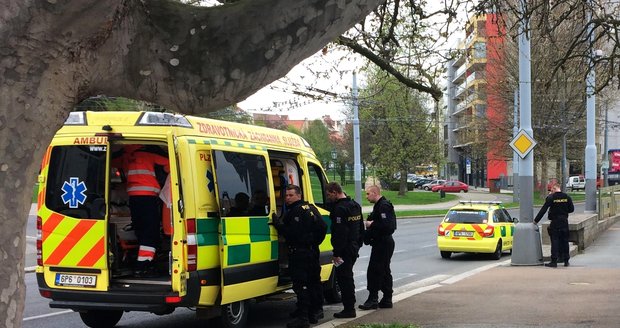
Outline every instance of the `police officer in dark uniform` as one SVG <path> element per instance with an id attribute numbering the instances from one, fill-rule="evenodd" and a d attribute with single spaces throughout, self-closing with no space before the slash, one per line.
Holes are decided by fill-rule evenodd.
<path id="1" fill-rule="evenodd" d="M 364 238 L 364 243 L 371 245 L 372 249 L 367 272 L 367 288 L 369 292 L 368 298 L 364 304 L 359 305 L 359 309 L 366 310 L 379 308 L 392 308 L 393 281 L 390 266 L 391 260 L 395 247 L 395 243 L 392 235 L 396 229 L 396 218 L 393 205 L 382 195 L 379 186 L 371 186 L 366 189 L 366 196 L 369 202 L 374 203 L 373 211 L 365 222 L 366 232 Z M 380 291 L 384 294 L 380 302 L 378 300 L 378 292 Z"/>
<path id="2" fill-rule="evenodd" d="M 287 324 L 287 328 L 308 328 L 311 320 L 314 324 L 323 316 L 322 303 L 322 289 L 320 277 L 321 266 L 320 268 L 318 245 L 313 232 L 316 218 L 318 211 L 310 205 L 302 201 L 300 188 L 294 184 L 286 187 L 285 201 L 288 207 L 282 222 L 274 222 L 275 227 L 281 235 L 285 237 L 288 250 L 289 268 L 294 290 L 297 297 L 297 308 L 294 313 L 295 319 Z M 318 219 L 323 220 L 319 215 Z"/>
<path id="3" fill-rule="evenodd" d="M 334 313 L 334 317 L 339 318 L 356 318 L 355 301 L 355 287 L 353 273 L 353 267 L 358 257 L 358 252 L 363 243 L 364 225 L 362 218 L 361 206 L 345 194 L 338 183 L 334 182 L 328 184 L 326 190 L 328 200 L 333 203 L 330 214 L 331 224 L 331 242 L 333 249 L 333 262 L 336 267 L 336 278 L 341 291 L 342 301 L 344 308 L 341 312 Z"/>
<path id="4" fill-rule="evenodd" d="M 562 192 L 558 183 L 554 183 L 551 187 L 551 193 L 547 196 L 544 204 L 534 219 L 534 225 L 538 223 L 549 208 L 548 218 L 551 222 L 548 228 L 548 232 L 551 240 L 551 261 L 544 265 L 548 267 L 557 267 L 557 261 L 564 261 L 564 266 L 569 266 L 569 230 L 568 219 L 569 213 L 574 212 L 574 205 L 570 196 Z"/>

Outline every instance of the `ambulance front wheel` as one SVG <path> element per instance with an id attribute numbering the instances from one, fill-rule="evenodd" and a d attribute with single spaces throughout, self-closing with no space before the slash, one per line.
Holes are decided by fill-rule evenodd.
<path id="1" fill-rule="evenodd" d="M 221 327 L 230 328 L 244 327 L 248 320 L 249 314 L 249 310 L 250 302 L 245 300 L 243 301 L 235 302 L 230 304 L 222 305 L 222 314 L 220 318 Z"/>
<path id="2" fill-rule="evenodd" d="M 115 326 L 120 320 L 124 312 L 120 310 L 89 310 L 87 311 L 79 312 L 81 318 L 84 324 L 92 328 L 110 328 Z"/>

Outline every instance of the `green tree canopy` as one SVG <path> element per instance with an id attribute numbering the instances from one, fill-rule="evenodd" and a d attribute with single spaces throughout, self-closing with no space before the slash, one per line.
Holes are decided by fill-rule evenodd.
<path id="1" fill-rule="evenodd" d="M 419 92 L 409 89 L 392 77 L 382 72 L 375 72 L 369 80 L 369 84 L 366 89 L 362 91 L 362 100 L 360 104 L 360 115 L 362 135 L 362 142 L 370 147 L 370 163 L 384 173 L 391 175 L 397 172 L 401 173 L 401 184 L 400 193 L 404 193 L 406 189 L 406 175 L 419 165 L 437 162 L 437 131 L 427 106 L 431 101 Z"/>
<path id="2" fill-rule="evenodd" d="M 323 166 L 327 168 L 327 164 L 331 161 L 331 152 L 334 148 L 330 140 L 329 131 L 326 127 L 321 120 L 312 120 L 309 124 L 306 130 L 301 134 L 311 146 Z"/>

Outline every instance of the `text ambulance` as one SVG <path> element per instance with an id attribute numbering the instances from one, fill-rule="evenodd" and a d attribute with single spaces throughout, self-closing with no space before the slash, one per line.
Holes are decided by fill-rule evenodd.
<path id="1" fill-rule="evenodd" d="M 255 126 L 166 113 L 144 112 L 73 112 L 55 136 L 43 159 L 39 181 L 37 228 L 39 232 L 37 277 L 41 296 L 51 299 L 50 307 L 77 310 L 85 324 L 91 327 L 113 327 L 120 319 L 124 311 L 145 311 L 157 314 L 168 314 L 178 307 L 192 307 L 201 316 L 217 318 L 227 327 L 244 327 L 248 317 L 248 301 L 281 292 L 290 288 L 285 248 L 271 222 L 283 212 L 285 188 L 289 183 L 302 187 L 304 200 L 315 204 L 327 220 L 325 184 L 326 176 L 314 153 L 304 139 L 292 133 Z M 162 199 L 160 244 L 156 246 L 155 274 L 147 278 L 133 273 L 138 247 L 129 210 L 125 168 L 120 163 L 127 152 L 138 147 L 169 158 L 169 173 L 155 169 Z M 321 245 L 322 278 L 328 301 L 339 298 L 332 271 L 330 242 L 328 236 Z"/>

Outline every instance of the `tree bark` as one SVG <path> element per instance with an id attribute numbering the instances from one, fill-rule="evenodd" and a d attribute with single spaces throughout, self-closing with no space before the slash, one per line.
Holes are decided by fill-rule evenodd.
<path id="1" fill-rule="evenodd" d="M 0 327 L 21 327 L 24 304 L 24 269 L 25 225 L 38 165 L 47 145 L 68 114 L 80 101 L 95 95 L 122 96 L 156 103 L 168 109 L 184 113 L 205 113 L 238 102 L 285 74 L 295 65 L 334 39 L 373 10 L 383 0 L 249 0 L 218 7 L 200 8 L 163 0 L 5 0 L 0 13 L 0 184 L 0 295 Z"/>

